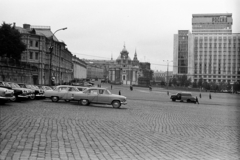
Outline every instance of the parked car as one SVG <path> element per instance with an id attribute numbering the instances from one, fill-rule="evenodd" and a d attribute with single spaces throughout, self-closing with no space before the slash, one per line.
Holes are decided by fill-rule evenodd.
<path id="1" fill-rule="evenodd" d="M 47 90 L 44 92 L 44 96 L 47 98 L 49 98 L 54 102 L 58 102 L 60 100 L 65 100 L 67 102 L 73 100 L 74 95 L 80 92 L 77 88 L 76 86 L 62 85 L 58 86 L 57 85 L 55 90 Z"/>
<path id="2" fill-rule="evenodd" d="M 19 83 L 18 85 L 22 88 L 23 88 L 27 89 L 30 94 L 29 95 L 29 99 L 33 100 L 34 98 L 35 100 L 35 92 L 34 88 L 33 90 L 31 86 L 23 83 Z"/>
<path id="3" fill-rule="evenodd" d="M 44 92 L 48 90 L 52 90 L 54 89 L 49 86 L 37 86 L 44 91 Z"/>
<path id="4" fill-rule="evenodd" d="M 83 91 L 87 89 L 88 89 L 88 87 L 80 86 L 75 86 L 79 91 Z"/>
<path id="5" fill-rule="evenodd" d="M 14 96 L 15 94 L 14 98 L 10 99 L 10 100 L 15 102 L 16 101 L 23 100 L 21 99 L 26 99 L 28 98 L 30 93 L 25 89 L 21 88 L 18 84 L 11 82 L 0 82 L 0 86 L 9 87 L 13 90 L 14 90 Z"/>
<path id="6" fill-rule="evenodd" d="M 196 98 L 192 96 L 193 95 L 189 92 L 182 92 L 175 94 L 171 95 L 170 99 L 172 99 L 172 101 L 180 100 L 178 101 L 183 102 L 185 101 L 188 102 L 192 102 L 196 103 Z"/>
<path id="7" fill-rule="evenodd" d="M 0 88 L 0 104 L 4 104 L 9 101 L 9 100 L 14 99 L 15 95 L 14 97 L 14 91 L 13 90 L 1 87 Z"/>
<path id="8" fill-rule="evenodd" d="M 100 104 L 104 104 L 111 105 L 115 108 L 120 108 L 120 107 L 122 104 L 125 105 L 127 104 L 127 99 L 125 96 L 113 94 L 108 90 L 105 88 L 99 88 L 93 87 L 85 90 L 81 93 L 77 94 L 74 94 L 73 99 L 78 101 L 83 105 L 88 105 L 91 103 Z"/>
<path id="9" fill-rule="evenodd" d="M 30 85 L 31 87 L 35 92 L 35 98 L 45 98 L 44 95 L 44 90 L 39 88 L 38 86 L 34 85 Z"/>

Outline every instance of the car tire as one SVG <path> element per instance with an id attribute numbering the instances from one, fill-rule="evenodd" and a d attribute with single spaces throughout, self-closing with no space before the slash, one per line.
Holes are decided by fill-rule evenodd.
<path id="1" fill-rule="evenodd" d="M 120 108 L 121 104 L 120 101 L 115 100 L 115 101 L 112 102 L 113 109 L 114 108 Z"/>
<path id="2" fill-rule="evenodd" d="M 172 101 L 176 101 L 176 99 L 172 99 Z"/>
<path id="3" fill-rule="evenodd" d="M 188 99 L 187 102 L 191 102 L 192 101 Z"/>
<path id="4" fill-rule="evenodd" d="M 89 105 L 89 101 L 87 99 L 83 99 L 81 100 L 80 101 L 81 105 L 85 106 Z"/>
<path id="5" fill-rule="evenodd" d="M 52 97 L 51 98 L 52 102 L 58 102 L 59 101 L 59 97 L 54 96 Z"/>
<path id="6" fill-rule="evenodd" d="M 10 101 L 15 102 L 19 99 L 18 98 L 17 96 L 14 96 L 14 98 L 10 99 Z"/>
<path id="7" fill-rule="evenodd" d="M 29 98 L 32 100 L 36 99 L 35 98 L 35 94 L 32 94 Z"/>

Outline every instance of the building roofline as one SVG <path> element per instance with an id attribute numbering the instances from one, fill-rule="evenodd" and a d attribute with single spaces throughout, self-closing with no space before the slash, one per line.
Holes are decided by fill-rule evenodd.
<path id="1" fill-rule="evenodd" d="M 207 16 L 232 16 L 232 13 L 208 13 L 206 14 L 192 14 L 192 17 L 196 17 Z"/>

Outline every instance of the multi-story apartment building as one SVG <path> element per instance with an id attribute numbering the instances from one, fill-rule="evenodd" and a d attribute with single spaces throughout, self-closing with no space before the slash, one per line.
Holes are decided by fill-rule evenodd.
<path id="1" fill-rule="evenodd" d="M 232 14 L 226 13 L 228 14 L 192 14 L 192 33 L 187 30 L 179 30 L 177 34 L 174 35 L 174 47 L 173 74 L 177 74 L 179 75 L 186 74 L 191 77 L 192 81 L 197 81 L 201 78 L 208 82 L 233 82 L 240 81 L 240 33 L 232 33 Z"/>
<path id="2" fill-rule="evenodd" d="M 22 41 L 27 45 L 27 49 L 22 53 L 21 57 L 21 61 L 28 63 L 35 66 L 37 72 L 33 75 L 24 81 L 25 83 L 42 84 L 50 84 L 50 78 L 50 52 L 49 48 L 52 43 L 53 49 L 52 53 L 51 72 L 51 77 L 55 77 L 55 84 L 61 84 L 65 82 L 69 82 L 72 78 L 73 72 L 72 59 L 72 55 L 70 51 L 66 48 L 66 44 L 63 42 L 58 40 L 54 34 L 54 37 L 50 27 L 44 26 L 32 26 L 28 24 L 24 24 L 23 27 L 16 27 L 22 36 Z"/>

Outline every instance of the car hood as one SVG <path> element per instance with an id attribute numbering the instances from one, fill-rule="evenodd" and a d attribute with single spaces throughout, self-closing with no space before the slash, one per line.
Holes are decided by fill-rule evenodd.
<path id="1" fill-rule="evenodd" d="M 110 94 L 113 96 L 119 97 L 126 98 L 125 96 L 116 94 Z"/>

